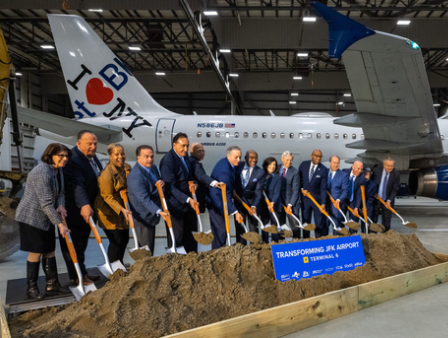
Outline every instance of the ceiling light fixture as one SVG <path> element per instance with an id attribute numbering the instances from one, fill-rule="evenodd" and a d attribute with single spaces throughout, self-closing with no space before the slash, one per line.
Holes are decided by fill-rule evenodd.
<path id="1" fill-rule="evenodd" d="M 441 104 L 439 103 L 437 103 L 432 105 L 435 107 L 440 107 Z"/>
<path id="2" fill-rule="evenodd" d="M 209 16 L 217 16 L 218 14 L 218 12 L 216 11 L 204 11 L 204 13 L 203 11 L 204 15 Z"/>
<path id="3" fill-rule="evenodd" d="M 50 45 L 41 45 L 40 47 L 44 49 L 54 49 L 54 46 Z"/>
<path id="4" fill-rule="evenodd" d="M 397 23 L 397 25 L 409 25 L 411 21 L 409 20 L 399 20 Z"/>
<path id="5" fill-rule="evenodd" d="M 299 96 L 299 93 L 293 92 L 295 93 L 291 93 L 291 96 Z"/>
<path id="6" fill-rule="evenodd" d="M 308 16 L 304 17 L 303 18 L 303 22 L 316 22 L 316 17 Z"/>
<path id="7" fill-rule="evenodd" d="M 219 51 L 222 53 L 231 53 L 231 50 L 229 49 L 220 49 Z"/>
<path id="8" fill-rule="evenodd" d="M 131 50 L 139 51 L 142 49 L 139 47 L 131 46 L 127 47 Z"/>
<path id="9" fill-rule="evenodd" d="M 103 10 L 101 9 L 88 9 L 88 11 L 93 12 L 103 12 Z"/>
<path id="10" fill-rule="evenodd" d="M 300 57 L 308 57 L 308 53 L 298 53 L 297 56 Z"/>
<path id="11" fill-rule="evenodd" d="M 230 73 L 229 76 L 232 77 L 237 77 L 240 76 L 236 73 Z"/>
<path id="12" fill-rule="evenodd" d="M 296 104 L 296 101 L 289 101 L 289 104 Z"/>
<path id="13" fill-rule="evenodd" d="M 16 72 L 15 75 L 18 76 L 22 76 L 22 73 L 18 72 Z"/>
<path id="14" fill-rule="evenodd" d="M 338 102 L 337 105 L 343 105 L 345 103 L 341 101 L 342 102 Z"/>
<path id="15" fill-rule="evenodd" d="M 344 97 L 351 97 L 352 96 L 351 93 L 344 93 Z"/>
<path id="16" fill-rule="evenodd" d="M 295 76 L 294 75 L 293 80 L 302 80 L 302 77 L 300 76 Z"/>
<path id="17" fill-rule="evenodd" d="M 162 76 L 167 75 L 163 72 L 156 72 L 155 75 Z"/>

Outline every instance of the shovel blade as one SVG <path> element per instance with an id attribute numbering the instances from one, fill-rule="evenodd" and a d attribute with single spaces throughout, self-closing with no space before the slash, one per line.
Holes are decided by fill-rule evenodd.
<path id="1" fill-rule="evenodd" d="M 111 263 L 112 269 L 115 273 L 115 271 L 120 269 L 121 270 L 125 272 L 127 271 L 123 264 L 118 260 L 116 261 Z"/>
<path id="2" fill-rule="evenodd" d="M 374 223 L 370 223 L 369 228 L 369 230 L 376 232 L 380 232 L 381 233 L 385 231 L 385 226 L 381 224 Z"/>
<path id="3" fill-rule="evenodd" d="M 114 271 L 112 271 L 111 267 L 110 267 L 106 264 L 102 265 L 98 265 L 97 267 L 100 272 L 107 278 L 109 279 L 110 275 L 113 274 Z"/>
<path id="4" fill-rule="evenodd" d="M 184 250 L 186 249 L 182 246 L 176 248 L 176 252 L 179 254 L 185 255 L 188 253 Z"/>
<path id="5" fill-rule="evenodd" d="M 278 233 L 284 238 L 291 238 L 293 236 L 293 232 L 291 230 L 283 229 Z"/>
<path id="6" fill-rule="evenodd" d="M 275 225 L 271 225 L 271 226 L 264 227 L 262 230 L 269 233 L 276 234 L 278 233 L 278 230 L 276 226 Z"/>
<path id="7" fill-rule="evenodd" d="M 360 226 L 360 223 L 359 223 L 352 221 L 348 221 L 348 222 L 344 224 L 351 229 L 356 231 L 359 230 Z"/>
<path id="8" fill-rule="evenodd" d="M 288 231 L 292 231 L 290 227 L 288 225 L 284 224 L 280 226 L 280 229 Z"/>
<path id="9" fill-rule="evenodd" d="M 242 234 L 241 237 L 246 240 L 250 242 L 255 244 L 260 243 L 262 239 L 261 235 L 255 232 L 249 232 Z"/>
<path id="10" fill-rule="evenodd" d="M 193 232 L 193 236 L 195 240 L 199 243 L 203 245 L 209 245 L 213 242 L 214 238 L 213 234 L 209 231 L 207 232 Z"/>
<path id="11" fill-rule="evenodd" d="M 414 228 L 414 229 L 418 228 L 416 223 L 412 222 L 406 222 L 402 225 L 408 226 L 406 227 Z"/>
<path id="12" fill-rule="evenodd" d="M 303 227 L 304 230 L 313 231 L 316 229 L 316 225 L 314 224 L 307 224 L 305 223 Z"/>
<path id="13" fill-rule="evenodd" d="M 91 284 L 84 286 L 81 284 L 75 287 L 69 287 L 75 297 L 77 301 L 80 301 L 82 297 L 91 291 L 96 291 L 97 289 L 94 283 L 91 283 Z"/>
<path id="14" fill-rule="evenodd" d="M 176 253 L 176 249 L 171 247 L 167 247 L 165 248 L 167 253 Z"/>
<path id="15" fill-rule="evenodd" d="M 349 234 L 348 230 L 344 227 L 339 230 L 337 230 L 338 232 L 345 236 L 349 235 Z"/>

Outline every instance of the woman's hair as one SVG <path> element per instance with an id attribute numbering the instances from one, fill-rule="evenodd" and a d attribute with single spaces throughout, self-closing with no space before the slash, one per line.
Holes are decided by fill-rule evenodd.
<path id="1" fill-rule="evenodd" d="M 121 144 L 117 143 L 113 143 L 109 145 L 108 144 L 107 151 L 109 155 L 111 155 L 114 148 L 122 148 L 124 150 L 123 146 Z"/>
<path id="2" fill-rule="evenodd" d="M 265 159 L 262 166 L 266 174 L 269 174 L 267 169 L 269 165 L 273 162 L 275 162 L 276 166 L 274 172 L 272 173 L 277 173 L 278 169 L 278 164 L 275 158 L 273 157 L 269 157 Z"/>
<path id="3" fill-rule="evenodd" d="M 67 152 L 68 158 L 68 160 L 70 160 L 72 156 L 72 154 L 71 150 L 64 145 L 59 143 L 52 143 L 47 146 L 47 147 L 41 157 L 41 161 L 50 165 L 54 164 L 52 156 L 57 155 L 57 154 L 64 151 Z"/>

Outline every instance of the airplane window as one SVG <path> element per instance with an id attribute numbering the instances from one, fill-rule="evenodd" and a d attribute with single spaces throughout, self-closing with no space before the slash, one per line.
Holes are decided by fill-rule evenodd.
<path id="1" fill-rule="evenodd" d="M 206 135 L 207 138 L 210 138 L 211 136 L 211 132 L 207 132 Z"/>
<path id="2" fill-rule="evenodd" d="M 248 132 L 244 132 L 244 138 L 248 138 L 249 137 L 249 133 Z"/>
<path id="3" fill-rule="evenodd" d="M 303 134 L 301 133 L 299 133 L 298 136 L 299 139 L 302 139 L 303 138 Z"/>
<path id="4" fill-rule="evenodd" d="M 310 133 L 309 132 L 307 136 L 309 140 L 310 139 L 312 138 L 312 134 Z"/>
<path id="5" fill-rule="evenodd" d="M 362 133 L 360 138 L 363 140 L 365 139 L 364 133 L 363 135 Z"/>
<path id="6" fill-rule="evenodd" d="M 343 139 L 347 139 L 348 137 L 348 136 L 345 132 L 343 135 Z"/>
<path id="7" fill-rule="evenodd" d="M 319 133 L 316 134 L 317 139 L 320 139 L 321 138 L 321 134 Z"/>
<path id="8" fill-rule="evenodd" d="M 234 138 L 239 138 L 239 133 L 237 132 L 234 133 Z"/>
<path id="9" fill-rule="evenodd" d="M 276 133 L 271 133 L 271 138 L 275 138 L 276 137 Z"/>
<path id="10" fill-rule="evenodd" d="M 258 135 L 255 131 L 253 134 L 253 138 L 257 138 L 258 136 Z"/>
<path id="11" fill-rule="evenodd" d="M 281 133 L 280 136 L 280 138 L 284 139 L 285 137 L 285 133 Z"/>
<path id="12" fill-rule="evenodd" d="M 441 140 L 444 141 L 445 139 L 444 135 L 441 135 Z"/>
<path id="13" fill-rule="evenodd" d="M 329 139 L 330 138 L 330 134 L 328 133 L 326 133 L 325 136 L 326 139 Z"/>
<path id="14" fill-rule="evenodd" d="M 267 133 L 265 132 L 262 133 L 262 138 L 266 138 L 267 137 Z"/>
<path id="15" fill-rule="evenodd" d="M 290 133 L 289 137 L 291 138 L 289 139 L 293 139 L 294 137 L 294 133 Z"/>
<path id="16" fill-rule="evenodd" d="M 215 135 L 216 138 L 219 138 L 220 136 L 220 132 L 216 132 Z"/>
<path id="17" fill-rule="evenodd" d="M 202 132 L 197 132 L 197 137 L 200 138 L 202 136 Z"/>
<path id="18" fill-rule="evenodd" d="M 352 134 L 352 139 L 356 139 L 357 135 L 356 134 Z"/>
<path id="19" fill-rule="evenodd" d="M 229 138 L 230 137 L 230 133 L 228 132 L 226 132 L 225 135 L 226 138 Z"/>
<path id="20" fill-rule="evenodd" d="M 340 138 L 339 137 L 339 136 L 336 132 L 334 135 L 335 140 L 336 139 Z"/>

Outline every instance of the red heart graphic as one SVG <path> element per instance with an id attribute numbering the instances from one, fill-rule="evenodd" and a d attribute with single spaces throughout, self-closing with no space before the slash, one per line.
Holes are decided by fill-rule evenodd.
<path id="1" fill-rule="evenodd" d="M 108 103 L 112 100 L 114 95 L 113 91 L 109 88 L 104 86 L 103 82 L 98 78 L 93 78 L 87 83 L 86 90 L 86 94 L 88 103 L 98 105 L 103 105 Z"/>

